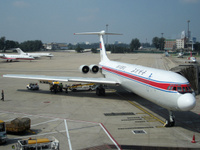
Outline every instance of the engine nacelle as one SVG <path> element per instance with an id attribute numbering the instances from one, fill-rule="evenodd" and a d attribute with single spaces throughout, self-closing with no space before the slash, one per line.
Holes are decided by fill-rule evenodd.
<path id="1" fill-rule="evenodd" d="M 89 66 L 85 65 L 81 65 L 79 68 L 80 71 L 85 74 L 88 73 L 90 69 Z"/>
<path id="2" fill-rule="evenodd" d="M 89 66 L 90 72 L 95 73 L 95 74 L 98 73 L 99 69 L 99 66 L 94 64 Z"/>

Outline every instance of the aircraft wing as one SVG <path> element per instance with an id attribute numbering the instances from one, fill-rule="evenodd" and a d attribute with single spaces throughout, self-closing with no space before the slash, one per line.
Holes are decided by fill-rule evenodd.
<path id="1" fill-rule="evenodd" d="M 89 83 L 104 84 L 108 84 L 117 85 L 121 84 L 116 80 L 118 79 L 104 78 L 92 78 L 76 77 L 70 77 L 54 76 L 38 75 L 30 75 L 14 74 L 6 74 L 8 75 L 3 75 L 3 77 L 14 78 L 30 79 L 43 80 L 61 81 L 70 82 L 82 82 Z"/>

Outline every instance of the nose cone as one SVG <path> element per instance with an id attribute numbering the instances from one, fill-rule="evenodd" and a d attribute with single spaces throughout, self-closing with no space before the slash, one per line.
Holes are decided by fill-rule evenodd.
<path id="1" fill-rule="evenodd" d="M 186 93 L 182 95 L 178 98 L 178 102 L 177 102 L 179 110 L 184 111 L 188 111 L 194 108 L 196 104 L 196 100 L 194 96 L 190 93 Z"/>

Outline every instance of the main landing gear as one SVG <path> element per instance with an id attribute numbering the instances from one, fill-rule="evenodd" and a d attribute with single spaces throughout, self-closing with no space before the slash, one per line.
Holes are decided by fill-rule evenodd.
<path id="1" fill-rule="evenodd" d="M 104 89 L 103 85 L 101 85 L 97 87 L 96 90 L 96 95 L 101 96 L 105 96 L 105 87 Z"/>
<path id="2" fill-rule="evenodd" d="M 172 112 L 172 111 L 169 110 L 169 119 L 167 119 L 164 125 L 166 127 L 173 127 L 175 124 L 175 117 Z"/>

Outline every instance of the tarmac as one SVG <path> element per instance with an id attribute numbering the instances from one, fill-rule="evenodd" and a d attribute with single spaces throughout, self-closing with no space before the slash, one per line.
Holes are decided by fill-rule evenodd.
<path id="1" fill-rule="evenodd" d="M 186 112 L 174 112 L 176 119 L 176 126 L 169 128 L 163 127 L 166 118 L 168 118 L 168 111 L 165 109 L 149 101 L 134 94 L 126 91 L 119 87 L 107 87 L 106 92 L 106 96 L 97 96 L 94 91 L 69 92 L 67 93 L 64 92 L 55 94 L 50 92 L 48 84 L 40 84 L 37 80 L 19 79 L 3 78 L 2 75 L 7 74 L 30 74 L 41 75 L 64 76 L 102 77 L 101 73 L 95 74 L 82 74 L 79 70 L 79 66 L 86 64 L 97 64 L 100 60 L 99 54 L 66 52 L 53 52 L 54 57 L 50 58 L 42 58 L 31 61 L 20 60 L 15 62 L 7 62 L 4 60 L 0 60 L 0 91 L 4 89 L 4 97 L 5 101 L 0 101 L 0 120 L 9 121 L 18 117 L 27 117 L 31 119 L 31 130 L 21 134 L 8 134 L 8 140 L 6 144 L 0 146 L 1 150 L 11 149 L 12 145 L 16 144 L 17 140 L 30 138 L 40 138 L 53 136 L 59 140 L 60 144 L 60 149 L 88 150 L 99 149 L 99 150 L 110 149 L 200 149 L 200 103 L 199 94 L 196 98 L 197 102 L 196 106 L 193 110 Z M 166 57 L 162 54 L 108 54 L 108 57 L 112 60 L 141 65 L 168 70 L 184 62 L 184 58 Z M 38 82 L 41 90 L 37 91 L 26 90 L 26 85 L 31 82 Z M 193 137 L 195 137 L 195 143 L 192 143 Z"/>

